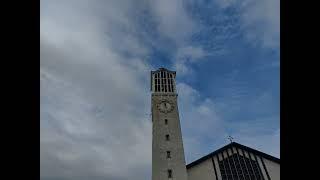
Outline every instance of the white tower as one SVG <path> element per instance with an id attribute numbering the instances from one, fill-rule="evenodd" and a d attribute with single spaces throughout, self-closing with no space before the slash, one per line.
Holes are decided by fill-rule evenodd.
<path id="1" fill-rule="evenodd" d="M 151 106 L 153 127 L 152 134 L 152 180 L 187 180 L 187 175 L 184 152 L 181 130 L 178 109 L 176 87 L 175 82 L 176 72 L 168 70 L 164 68 L 161 68 L 156 71 L 151 71 L 151 90 L 152 94 L 151 101 Z"/>

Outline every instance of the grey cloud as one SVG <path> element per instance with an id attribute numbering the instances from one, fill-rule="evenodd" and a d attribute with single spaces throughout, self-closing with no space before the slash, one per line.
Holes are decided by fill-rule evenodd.
<path id="1" fill-rule="evenodd" d="M 263 152 L 266 152 L 267 149 L 267 153 L 276 157 L 280 158 L 280 149 L 279 151 L 280 143 L 280 129 L 278 129 L 274 131 L 269 133 L 263 134 L 258 133 L 260 134 L 255 133 L 254 135 L 246 135 L 239 132 L 238 132 L 233 135 L 237 137 L 236 141 L 241 143 L 252 148 L 254 148 Z M 264 128 L 266 127 L 265 125 Z"/>
<path id="2" fill-rule="evenodd" d="M 246 37 L 249 42 L 256 46 L 260 46 L 268 48 L 279 48 L 280 38 L 280 0 L 264 0 L 260 1 L 248 0 L 243 1 L 229 0 L 217 0 L 217 4 L 219 4 L 221 8 L 225 8 L 236 5 L 240 9 L 239 13 L 241 21 L 241 28 L 244 32 Z"/>
<path id="3" fill-rule="evenodd" d="M 182 43 L 194 33 L 198 30 L 196 29 L 199 28 L 199 24 L 191 18 L 185 8 L 185 2 L 182 0 L 164 0 L 160 1 L 153 1 L 154 5 L 152 6 L 151 7 L 160 25 L 158 26 L 159 30 L 160 31 L 165 35 L 174 40 L 178 45 Z"/>
<path id="4" fill-rule="evenodd" d="M 41 105 L 40 114 L 41 118 L 40 141 L 40 175 L 43 180 L 76 180 L 88 179 L 97 180 L 104 179 L 115 180 L 130 179 L 151 179 L 151 135 L 150 108 L 149 85 L 148 73 L 152 68 L 147 60 L 150 49 L 143 41 L 136 36 L 140 31 L 134 19 L 137 11 L 149 9 L 154 18 L 162 38 L 169 38 L 181 47 L 189 47 L 183 40 L 193 32 L 194 23 L 183 8 L 182 1 L 174 1 L 172 8 L 178 11 L 163 12 L 168 8 L 168 1 L 157 1 L 159 7 L 147 0 L 143 1 L 97 1 L 90 0 L 50 1 L 41 1 L 40 38 L 40 79 Z M 181 119 L 184 123 L 184 131 L 187 156 L 194 158 L 193 154 L 198 155 L 204 153 L 203 149 L 196 149 L 201 135 L 210 140 L 213 135 L 208 127 L 216 127 L 216 133 L 224 134 L 218 130 L 222 126 L 219 115 L 215 112 L 213 100 L 202 98 L 196 90 L 185 84 L 180 84 L 180 95 Z M 203 122 L 191 129 L 194 120 L 200 117 Z M 180 35 L 178 28 L 191 30 Z M 147 37 L 148 42 L 154 37 Z"/>
<path id="5" fill-rule="evenodd" d="M 182 131 L 184 139 L 184 143 L 187 162 L 190 162 L 191 160 L 195 160 L 195 158 L 199 158 L 207 153 L 215 147 L 217 147 L 218 143 L 222 144 L 221 142 L 217 142 L 217 137 L 225 135 L 224 124 L 220 116 L 216 111 L 215 104 L 211 99 L 201 96 L 198 91 L 193 88 L 187 84 L 183 83 L 177 84 L 177 88 L 179 95 L 179 107 Z M 209 145 L 208 142 L 212 142 Z"/>
<path id="6" fill-rule="evenodd" d="M 151 123 L 147 115 L 149 100 L 146 96 L 149 82 L 145 76 L 150 68 L 143 58 L 138 57 L 126 59 L 120 54 L 113 51 L 113 40 L 108 33 L 113 33 L 112 29 L 105 29 L 107 33 L 100 30 L 99 26 L 105 23 L 99 21 L 100 11 L 96 13 L 84 5 L 85 0 L 78 3 L 71 3 L 43 2 L 43 6 L 51 4 L 51 9 L 43 7 L 41 15 L 41 38 L 40 47 L 41 66 L 40 73 L 41 95 L 41 130 L 40 149 L 41 179 L 59 179 L 64 180 L 69 179 L 141 179 L 150 177 L 151 153 Z M 136 39 L 130 39 L 123 46 L 139 56 L 146 54 L 142 47 Z M 106 20 L 128 25 L 126 19 L 115 19 L 121 16 L 116 15 Z M 55 10 L 60 12 L 51 12 Z"/>
<path id="7" fill-rule="evenodd" d="M 116 101 L 117 97 L 110 102 L 103 104 L 105 109 L 102 108 L 101 112 L 96 109 L 99 104 L 92 103 L 81 96 L 74 87 L 67 83 L 63 85 L 61 82 L 46 78 L 42 78 L 41 85 L 41 142 L 41 170 L 43 177 L 50 176 L 52 177 L 61 176 L 71 180 L 73 176 L 83 177 L 100 175 L 106 177 L 110 175 L 126 178 L 137 172 L 134 168 L 139 167 L 146 171 L 151 161 L 150 142 L 151 144 L 151 127 L 148 119 L 140 115 L 136 115 L 125 109 L 121 111 L 113 109 L 113 105 L 112 101 Z"/>

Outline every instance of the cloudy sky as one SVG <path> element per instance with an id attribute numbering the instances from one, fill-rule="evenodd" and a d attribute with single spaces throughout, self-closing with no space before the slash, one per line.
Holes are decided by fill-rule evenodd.
<path id="1" fill-rule="evenodd" d="M 227 144 L 227 135 L 233 136 L 235 141 L 280 158 L 279 91 L 279 0 L 271 0 L 134 0 L 41 0 L 40 49 L 41 118 L 40 159 L 41 180 L 136 180 L 151 180 L 151 132 L 149 79 L 150 71 L 162 67 L 177 71 L 178 101 L 187 164 Z"/>

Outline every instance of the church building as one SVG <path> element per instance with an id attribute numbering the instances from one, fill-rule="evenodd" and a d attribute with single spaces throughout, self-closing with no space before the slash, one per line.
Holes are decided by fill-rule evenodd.
<path id="1" fill-rule="evenodd" d="M 233 142 L 195 161 L 186 166 L 182 137 L 179 117 L 176 86 L 175 80 L 176 72 L 168 70 L 163 67 L 155 71 L 151 71 L 151 102 L 152 124 L 152 180 L 240 180 L 280 180 L 280 159 L 237 143 Z"/>

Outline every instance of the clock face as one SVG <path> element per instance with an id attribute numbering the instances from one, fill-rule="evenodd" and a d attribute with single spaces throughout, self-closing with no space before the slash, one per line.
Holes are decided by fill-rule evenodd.
<path id="1" fill-rule="evenodd" d="M 158 104 L 158 108 L 161 112 L 166 113 L 171 112 L 173 109 L 173 105 L 168 101 L 163 101 Z"/>

